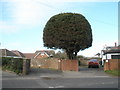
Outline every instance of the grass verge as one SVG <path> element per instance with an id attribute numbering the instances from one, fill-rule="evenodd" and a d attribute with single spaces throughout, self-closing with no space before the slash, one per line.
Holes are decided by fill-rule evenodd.
<path id="1" fill-rule="evenodd" d="M 112 75 L 116 76 L 120 76 L 120 70 L 106 70 L 105 72 Z"/>

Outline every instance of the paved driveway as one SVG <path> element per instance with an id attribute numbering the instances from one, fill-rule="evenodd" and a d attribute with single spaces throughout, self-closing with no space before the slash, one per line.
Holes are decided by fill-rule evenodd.
<path id="1" fill-rule="evenodd" d="M 119 78 L 108 75 L 107 74 L 103 72 L 102 68 L 98 69 L 92 68 L 88 69 L 87 67 L 81 67 L 79 72 L 73 72 L 69 71 L 63 72 L 55 70 L 39 69 L 34 69 L 36 68 L 31 69 L 31 73 L 29 75 L 23 76 L 19 76 L 12 73 L 7 72 L 3 72 L 3 81 L 2 79 L 3 83 L 2 84 L 3 88 L 117 88 L 118 86 L 118 79 Z"/>

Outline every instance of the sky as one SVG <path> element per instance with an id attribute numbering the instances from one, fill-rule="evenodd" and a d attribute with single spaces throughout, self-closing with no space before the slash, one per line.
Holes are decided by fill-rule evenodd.
<path id="1" fill-rule="evenodd" d="M 92 57 L 96 54 L 101 52 L 102 49 L 106 46 L 113 46 L 116 41 L 118 46 L 118 1 L 116 0 L 104 0 L 104 2 L 101 0 L 83 0 L 85 1 L 79 0 L 0 0 L 0 44 L 1 42 L 0 48 L 5 49 L 5 48 L 9 50 L 18 50 L 25 53 L 33 53 L 37 50 L 46 50 L 47 48 L 43 46 L 43 30 L 48 20 L 53 16 L 60 13 L 72 12 L 73 13 L 79 13 L 83 15 L 88 20 L 90 24 L 92 29 L 93 39 L 92 47 L 89 48 L 85 50 L 78 53 L 78 55 L 82 55 L 88 57 Z M 56 52 L 59 51 L 58 49 Z"/>

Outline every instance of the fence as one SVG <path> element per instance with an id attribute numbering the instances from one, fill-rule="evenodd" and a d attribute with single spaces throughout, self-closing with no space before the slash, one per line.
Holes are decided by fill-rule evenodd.
<path id="1" fill-rule="evenodd" d="M 78 61 L 76 60 L 64 60 L 52 59 L 48 60 L 40 59 L 32 59 L 31 62 L 31 67 L 35 67 L 44 68 L 48 68 L 60 70 L 65 71 L 78 71 Z"/>
<path id="2" fill-rule="evenodd" d="M 109 70 L 120 70 L 120 59 L 108 59 L 110 60 L 105 60 L 104 67 L 104 71 Z"/>

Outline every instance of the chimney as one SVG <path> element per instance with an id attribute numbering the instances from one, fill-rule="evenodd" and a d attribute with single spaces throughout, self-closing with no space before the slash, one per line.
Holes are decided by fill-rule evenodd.
<path id="1" fill-rule="evenodd" d="M 117 43 L 115 41 L 115 47 L 117 47 Z"/>

